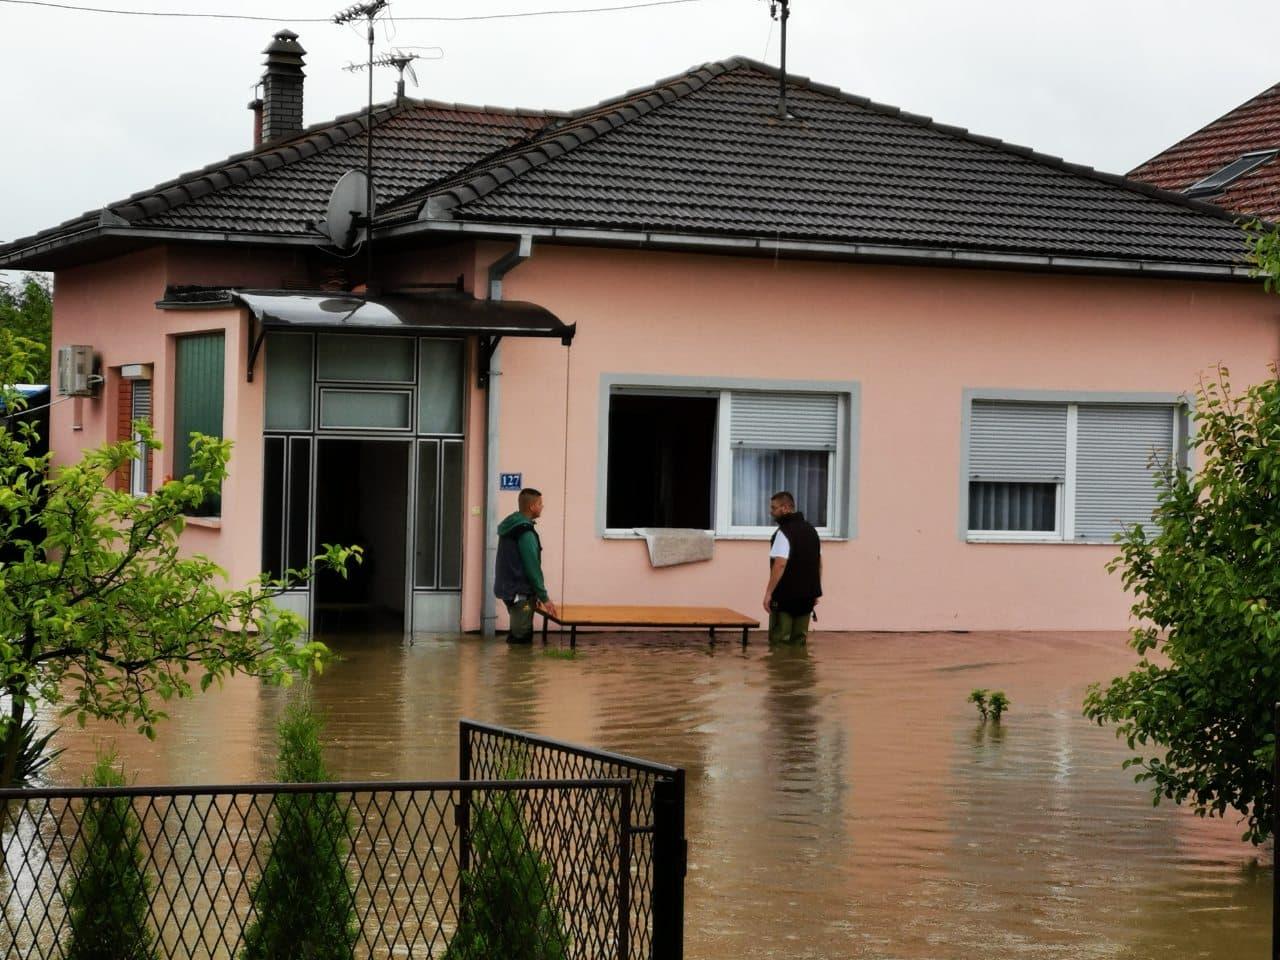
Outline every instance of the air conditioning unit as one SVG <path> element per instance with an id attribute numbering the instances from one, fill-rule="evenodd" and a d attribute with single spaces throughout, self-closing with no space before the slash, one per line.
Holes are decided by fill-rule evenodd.
<path id="1" fill-rule="evenodd" d="M 94 359 L 93 348 L 88 345 L 68 345 L 58 349 L 58 394 L 64 396 L 93 396 L 96 383 L 101 379 L 94 376 Z"/>

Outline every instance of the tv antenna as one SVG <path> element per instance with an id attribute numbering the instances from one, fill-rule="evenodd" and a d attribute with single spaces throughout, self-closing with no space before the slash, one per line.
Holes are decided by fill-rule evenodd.
<path id="1" fill-rule="evenodd" d="M 769 0 L 770 14 L 772 19 L 781 21 L 779 95 L 778 118 L 785 121 L 790 115 L 787 108 L 786 80 L 787 76 L 787 23 L 789 19 L 789 8 L 790 0 Z"/>
<path id="2" fill-rule="evenodd" d="M 373 69 L 375 33 L 374 24 L 378 14 L 388 7 L 388 0 L 369 0 L 369 2 L 355 4 L 341 11 L 332 18 L 335 24 L 347 24 L 363 19 L 367 21 L 367 36 L 369 77 L 366 118 L 366 211 L 365 216 L 366 224 L 365 241 L 367 254 L 366 293 L 371 292 L 373 279 L 373 232 L 374 202 L 373 169 L 373 121 L 372 117 L 373 95 Z"/>
<path id="3" fill-rule="evenodd" d="M 374 67 L 394 67 L 398 72 L 396 95 L 399 100 L 405 98 L 405 78 L 406 72 L 415 87 L 420 84 L 412 65 L 413 61 L 423 59 L 440 59 L 440 57 L 429 57 L 399 49 L 392 49 L 389 53 L 376 57 L 368 64 L 349 63 L 344 69 L 350 72 L 360 71 Z M 433 50 L 443 54 L 442 47 L 424 47 L 423 49 Z"/>

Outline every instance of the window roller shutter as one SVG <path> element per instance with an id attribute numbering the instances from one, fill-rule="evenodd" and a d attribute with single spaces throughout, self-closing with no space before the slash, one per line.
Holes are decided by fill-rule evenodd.
<path id="1" fill-rule="evenodd" d="M 1152 460 L 1153 454 L 1157 463 L 1168 463 L 1172 450 L 1175 408 L 1168 406 L 1118 405 L 1081 405 L 1078 412 L 1077 471 L 1075 535 L 1083 539 L 1109 539 L 1126 526 L 1136 523 L 1149 524 L 1157 502 Z"/>
<path id="2" fill-rule="evenodd" d="M 835 450 L 837 446 L 839 399 L 835 394 L 805 394 L 734 392 L 731 396 L 731 444 L 735 447 L 796 450 Z"/>
<path id="3" fill-rule="evenodd" d="M 1066 470 L 1067 404 L 976 400 L 972 402 L 969 437 L 969 480 L 1000 482 L 1063 482 Z"/>
<path id="4" fill-rule="evenodd" d="M 134 422 L 141 421 L 151 422 L 151 382 L 146 380 L 133 380 L 132 387 L 131 418 Z"/>

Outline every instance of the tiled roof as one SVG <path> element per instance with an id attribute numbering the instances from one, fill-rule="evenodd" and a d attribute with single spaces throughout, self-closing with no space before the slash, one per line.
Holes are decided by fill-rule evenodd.
<path id="1" fill-rule="evenodd" d="M 311 235 L 310 222 L 323 216 L 330 190 L 345 170 L 364 167 L 366 117 L 363 111 L 312 127 L 287 140 L 232 157 L 138 193 L 105 208 L 109 219 L 118 218 L 131 226 L 164 229 L 298 235 Z M 380 204 L 449 174 L 526 136 L 549 121 L 549 113 L 408 100 L 374 107 L 375 180 Z M 14 242 L 16 248 L 36 239 L 98 223 L 104 211 L 94 210 L 43 233 Z"/>
<path id="2" fill-rule="evenodd" d="M 1212 264 L 1239 263 L 1243 247 L 1240 229 L 1216 209 L 1113 176 L 950 127 L 795 77 L 789 78 L 789 106 L 796 119 L 777 121 L 777 71 L 754 61 L 736 59 L 706 66 L 554 124 L 528 140 L 385 209 L 385 223 L 418 218 L 425 199 L 433 198 L 428 215 L 477 222 L 771 237 Z"/>
<path id="3" fill-rule="evenodd" d="M 792 119 L 775 118 L 778 71 L 755 61 L 737 58 L 705 66 L 569 115 L 405 100 L 375 108 L 375 166 L 381 226 L 399 226 L 428 216 L 464 222 L 759 238 L 873 246 L 964 252 L 975 257 L 1050 257 L 1169 264 L 1214 271 L 1241 263 L 1243 235 L 1227 214 L 1216 207 L 942 124 L 796 77 L 787 78 Z M 347 169 L 363 166 L 366 122 L 361 111 L 309 129 L 287 141 L 235 156 L 0 249 L 0 264 L 11 265 L 97 237 L 147 237 L 179 232 L 218 239 L 237 236 L 273 242 L 306 242 L 336 180 Z"/>
<path id="4" fill-rule="evenodd" d="M 1179 192 L 1251 151 L 1280 148 L 1280 84 L 1277 84 L 1175 144 L 1133 170 L 1129 177 Z M 1223 193 L 1206 198 L 1232 212 L 1271 220 L 1280 218 L 1280 160 L 1280 156 L 1254 169 L 1227 187 Z"/>

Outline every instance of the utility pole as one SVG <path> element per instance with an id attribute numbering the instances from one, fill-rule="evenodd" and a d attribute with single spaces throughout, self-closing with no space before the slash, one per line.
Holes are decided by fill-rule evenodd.
<path id="1" fill-rule="evenodd" d="M 366 232 L 365 239 L 367 258 L 366 283 L 366 295 L 372 292 L 373 276 L 373 231 L 374 209 L 373 150 L 373 124 L 372 119 L 374 43 L 375 39 L 374 22 L 379 12 L 387 7 L 389 0 L 371 0 L 371 2 L 356 4 L 333 16 L 334 24 L 345 24 L 361 19 L 367 19 L 368 69 L 368 92 L 366 118 Z"/>
<path id="2" fill-rule="evenodd" d="M 770 13 L 772 18 L 781 22 L 779 95 L 778 118 L 784 120 L 788 118 L 786 82 L 787 82 L 787 24 L 789 17 L 789 6 L 790 0 L 770 0 Z"/>

